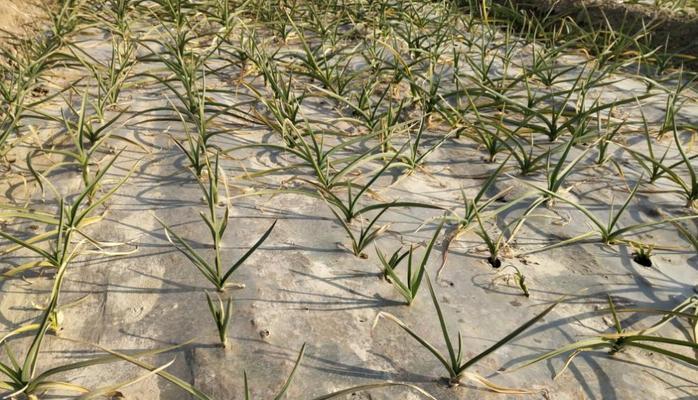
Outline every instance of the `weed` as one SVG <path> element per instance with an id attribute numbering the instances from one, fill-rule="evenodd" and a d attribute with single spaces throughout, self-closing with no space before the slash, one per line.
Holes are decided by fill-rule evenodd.
<path id="1" fill-rule="evenodd" d="M 512 278 L 516 284 L 521 290 L 525 297 L 530 297 L 530 293 L 528 287 L 526 283 L 526 278 L 524 274 L 520 270 L 520 269 L 513 265 L 507 265 L 499 271 L 495 277 L 492 281 L 492 284 L 499 280 L 505 280 L 508 284 Z M 508 269 L 512 269 L 514 272 L 508 272 Z"/>

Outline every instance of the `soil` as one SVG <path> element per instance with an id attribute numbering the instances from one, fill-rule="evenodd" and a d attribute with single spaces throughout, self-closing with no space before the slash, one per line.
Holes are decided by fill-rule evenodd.
<path id="1" fill-rule="evenodd" d="M 0 3 L 0 29 L 18 35 L 32 35 L 38 28 L 42 26 L 42 22 L 45 17 L 44 7 L 48 6 L 52 2 L 48 1 L 16 0 L 2 0 Z"/>
<path id="2" fill-rule="evenodd" d="M 185 133 L 180 122 L 148 121 L 153 115 L 142 114 L 123 122 L 116 132 L 149 150 L 112 140 L 110 150 L 126 148 L 106 178 L 111 185 L 136 167 L 130 179 L 101 210 L 106 218 L 87 231 L 94 238 L 119 245 L 113 251 L 134 252 L 117 258 L 89 253 L 70 267 L 61 304 L 86 298 L 63 312 L 65 324 L 58 337 L 50 335 L 41 355 L 40 370 L 95 354 L 95 348 L 82 343 L 94 343 L 120 351 L 152 349 L 193 341 L 177 350 L 150 358 L 156 366 L 175 360 L 167 370 L 217 399 L 242 399 L 244 370 L 255 398 L 270 398 L 284 382 L 302 345 L 307 343 L 306 356 L 288 392 L 288 399 L 303 400 L 353 385 L 392 380 L 417 384 L 440 400 L 507 399 L 514 397 L 492 393 L 472 381 L 455 388 L 444 383 L 444 367 L 400 328 L 386 319 L 372 325 L 381 311 L 394 314 L 444 352 L 440 326 L 426 288 L 422 288 L 414 304 L 407 308 L 396 290 L 382 278 L 382 268 L 371 244 L 364 259 L 347 252 L 347 236 L 322 200 L 289 192 L 275 195 L 260 193 L 267 189 L 290 188 L 302 173 L 288 168 L 254 179 L 254 174 L 298 161 L 285 152 L 245 148 L 220 159 L 229 188 L 222 198 L 232 209 L 222 257 L 227 262 L 237 259 L 275 220 L 279 220 L 270 237 L 233 276 L 243 287 L 228 290 L 234 303 L 228 348 L 221 349 L 204 293 L 212 288 L 183 255 L 174 250 L 155 217 L 162 219 L 201 252 L 209 251 L 208 232 L 198 213 L 205 209 L 199 186 L 187 168 L 188 162 L 169 135 L 184 140 Z M 493 284 L 498 270 L 491 269 L 481 240 L 472 232 L 457 238 L 448 249 L 438 242 L 427 265 L 453 337 L 462 332 L 464 358 L 478 354 L 566 294 L 572 297 L 528 331 L 470 369 L 504 386 L 533 389 L 534 394 L 515 397 L 536 399 L 658 399 L 697 398 L 698 388 L 684 377 L 694 376 L 695 369 L 652 352 L 633 349 L 611 356 L 600 350 L 581 353 L 558 379 L 550 379 L 565 363 L 564 357 L 509 373 L 501 370 L 585 337 L 612 329 L 613 323 L 599 313 L 610 293 L 621 308 L 671 308 L 696 291 L 698 256 L 670 224 L 639 232 L 640 239 L 660 243 L 653 255 L 654 269 L 635 265 L 630 245 L 608 246 L 592 241 L 542 252 L 529 252 L 588 231 L 587 219 L 579 211 L 561 201 L 536 211 L 502 257 L 501 266 L 513 265 L 524 274 L 531 297 L 525 297 L 514 282 Z M 471 199 L 497 164 L 483 159 L 483 153 L 471 139 L 450 139 L 430 155 L 425 166 L 405 176 L 382 176 L 371 195 L 381 199 L 422 202 L 461 212 L 463 189 Z M 643 171 L 616 147 L 612 149 L 625 174 L 610 165 L 597 166 L 587 158 L 569 180 L 569 195 L 596 212 L 626 196 L 628 180 L 637 179 Z M 37 317 L 53 281 L 50 274 L 31 273 L 21 279 L 0 280 L 0 331 L 8 331 Z M 431 222 L 443 214 L 432 209 L 390 209 L 379 222 L 391 226 L 376 243 L 386 255 L 405 245 L 429 242 L 436 227 Z M 674 187 L 662 181 L 632 202 L 618 223 L 624 227 L 664 215 L 687 215 Z M 22 181 L 29 175 L 21 157 L 17 157 L 13 175 L 2 176 L 3 201 L 45 209 L 50 205 L 35 186 Z M 144 371 L 124 363 L 99 365 L 60 376 L 91 388 L 131 379 Z M 138 83 L 125 89 L 121 99 L 131 112 L 171 106 L 172 95 L 162 85 Z M 120 390 L 127 399 L 185 399 L 183 392 L 162 379 L 150 377 Z M 235 127 L 234 133 L 215 138 L 217 147 L 225 148 L 278 140 L 270 131 L 225 120 L 218 127 Z M 94 58 L 106 63 L 112 43 L 99 28 L 83 31 L 75 41 Z M 605 97 L 645 94 L 646 84 L 631 74 L 619 73 L 604 90 Z M 75 169 L 61 168 L 49 175 L 63 196 L 81 191 L 81 182 Z M 347 399 L 416 400 L 418 396 L 401 388 L 347 396 Z M 233 103 L 244 99 L 229 81 L 209 77 L 206 84 L 221 91 L 211 93 Z M 698 92 L 689 88 L 679 118 L 694 126 L 698 121 Z M 511 188 L 506 197 L 513 199 L 527 191 L 522 178 L 502 174 L 496 187 Z M 661 121 L 665 99 L 660 93 L 642 105 L 649 121 Z M 47 143 L 64 131 L 38 118 L 26 124 L 40 127 L 37 140 Z M 88 73 L 65 68 L 52 71 L 52 83 L 60 87 Z M 303 113 L 331 123 L 340 119 L 334 110 L 304 104 Z M 511 207 L 493 222 L 499 227 L 523 212 L 525 205 Z M 26 252 L 0 258 L 0 271 L 26 261 Z M 18 17 L 8 19 L 21 31 L 19 0 L 0 3 Z M 41 107 L 54 116 L 67 107 L 59 96 Z M 630 328 L 654 323 L 653 317 L 622 320 Z M 645 149 L 635 134 L 622 137 L 629 148 Z M 134 72 L 162 72 L 162 65 L 138 64 Z M 450 254 L 442 275 L 436 280 L 441 251 Z M 141 34 L 154 34 L 151 20 L 133 28 Z M 639 106 L 632 104 L 619 110 L 639 119 Z M 28 140 L 13 151 L 25 155 L 35 143 Z M 685 331 L 669 329 L 669 337 L 685 340 Z M 526 181 L 544 185 L 545 177 L 534 173 Z M 30 335 L 13 342 L 13 349 L 29 344 Z M 560 56 L 561 63 L 578 61 L 579 54 Z M 27 232 L 26 227 L 8 222 L 4 228 Z M 441 135 L 428 131 L 424 140 L 435 142 Z M 82 344 L 60 340 L 60 336 L 80 339 Z M 698 225 L 694 219 L 686 224 L 694 233 Z M 575 297 L 583 289 L 589 297 Z M 668 159 L 678 158 L 672 149 Z"/>

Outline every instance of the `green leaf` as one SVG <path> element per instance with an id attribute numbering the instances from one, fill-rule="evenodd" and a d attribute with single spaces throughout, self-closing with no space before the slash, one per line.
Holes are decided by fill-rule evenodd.
<path id="1" fill-rule="evenodd" d="M 221 282 L 225 283 L 229 276 L 247 260 L 261 245 L 268 237 L 271 233 L 275 226 L 278 221 L 279 220 L 275 220 L 272 224 L 267 230 L 248 251 L 233 264 L 229 270 L 225 273 L 221 279 Z"/>

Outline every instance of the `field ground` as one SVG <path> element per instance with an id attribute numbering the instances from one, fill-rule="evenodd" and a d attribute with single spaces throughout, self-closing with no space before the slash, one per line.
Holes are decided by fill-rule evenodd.
<path id="1" fill-rule="evenodd" d="M 357 387 L 336 398 L 370 399 L 444 399 L 689 399 L 697 397 L 698 217 L 698 83 L 695 72 L 680 65 L 691 57 L 651 46 L 651 31 L 624 32 L 578 25 L 575 21 L 521 12 L 483 2 L 378 1 L 374 2 L 177 0 L 84 2 L 67 0 L 50 7 L 42 32 L 26 36 L 5 32 L 1 67 L 0 152 L 2 156 L 0 190 L 0 393 L 19 398 L 244 398 L 247 383 L 254 398 L 314 399 L 346 388 Z M 443 355 L 442 361 L 417 340 L 425 340 Z M 443 329 L 449 334 L 454 354 L 449 355 Z"/>

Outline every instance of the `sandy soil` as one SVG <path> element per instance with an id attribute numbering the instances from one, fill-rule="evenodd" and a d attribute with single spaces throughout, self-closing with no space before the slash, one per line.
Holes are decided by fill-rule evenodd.
<path id="1" fill-rule="evenodd" d="M 42 19 L 45 15 L 43 7 L 51 2 L 44 1 L 20 0 L 4 0 L 0 2 L 0 29 L 16 34 L 24 34 L 28 31 L 33 31 L 37 26 L 41 26 Z"/>
<path id="2" fill-rule="evenodd" d="M 531 329 L 472 369 L 503 385 L 536 389 L 535 395 L 512 396 L 493 393 L 472 382 L 452 389 L 444 383 L 441 364 L 395 325 L 385 320 L 371 326 L 380 311 L 394 313 L 443 350 L 438 321 L 425 287 L 412 307 L 405 306 L 395 289 L 381 277 L 380 264 L 371 244 L 364 260 L 347 252 L 347 236 L 322 200 L 289 192 L 263 196 L 264 191 L 293 187 L 295 177 L 308 177 L 308 171 L 288 168 L 253 179 L 251 175 L 299 161 L 286 152 L 245 148 L 220 159 L 229 190 L 223 199 L 232 206 L 223 259 L 235 260 L 277 219 L 273 234 L 233 277 L 246 287 L 228 292 L 234 300 L 229 349 L 221 350 L 203 293 L 212 289 L 185 258 L 174 250 L 154 217 L 164 220 L 202 252 L 209 248 L 207 230 L 197 213 L 205 208 L 197 182 L 187 168 L 188 163 L 169 135 L 184 138 L 181 122 L 145 121 L 153 115 L 128 115 L 115 132 L 147 148 L 128 145 L 108 175 L 106 186 L 119 180 L 136 164 L 135 173 L 102 210 L 106 218 L 88 230 L 91 238 L 121 244 L 116 250 L 134 252 L 123 257 L 83 254 L 69 271 L 61 303 L 85 299 L 63 311 L 65 323 L 59 335 L 120 350 L 152 349 L 194 340 L 176 351 L 150 358 L 155 365 L 175 360 L 168 370 L 217 399 L 242 399 L 244 369 L 256 398 L 269 398 L 283 383 L 302 344 L 307 343 L 306 356 L 288 393 L 288 399 L 306 399 L 348 386 L 386 380 L 414 383 L 441 399 L 663 399 L 696 398 L 695 369 L 646 350 L 631 349 L 613 356 L 599 350 L 580 355 L 556 381 L 550 378 L 566 362 L 562 357 L 509 374 L 496 371 L 576 340 L 611 329 L 613 320 L 594 312 L 605 307 L 608 294 L 622 307 L 672 307 L 696 292 L 698 256 L 671 224 L 641 231 L 634 239 L 661 244 L 654 252 L 654 268 L 640 267 L 632 258 L 633 249 L 627 245 L 610 246 L 592 242 L 523 255 L 529 251 L 585 232 L 590 228 L 581 212 L 561 202 L 539 208 L 505 250 L 504 262 L 523 271 L 532 295 L 525 298 L 513 283 L 495 279 L 500 275 L 486 263 L 486 247 L 473 231 L 462 236 L 447 249 L 442 235 L 427 268 L 434 278 L 446 252 L 447 262 L 435 285 L 452 333 L 462 332 L 465 356 L 473 356 L 566 294 L 573 295 L 586 288 L 587 297 L 572 297 Z M 404 176 L 395 170 L 380 179 L 371 199 L 418 201 L 461 213 L 461 188 L 471 197 L 498 165 L 487 160 L 481 147 L 468 138 L 448 140 L 431 154 L 424 167 Z M 596 210 L 605 221 L 609 203 L 620 203 L 642 172 L 616 145 L 612 149 L 625 174 L 621 177 L 613 165 L 595 166 L 592 151 L 569 179 L 569 196 Z M 53 275 L 28 272 L 24 278 L 0 281 L 0 329 L 7 331 L 35 318 L 53 282 Z M 28 138 L 16 147 L 17 158 L 2 187 L 7 202 L 51 210 L 55 205 L 48 195 L 45 203 L 36 185 L 24 183 L 30 175 L 22 158 L 39 143 L 60 142 L 60 126 L 31 118 L 23 125 L 40 128 L 36 140 Z M 380 222 L 390 226 L 376 244 L 388 254 L 404 243 L 428 242 L 443 211 L 398 207 L 387 212 Z M 661 180 L 655 187 L 644 187 L 620 220 L 621 227 L 663 216 L 691 215 L 671 186 Z M 163 86 L 144 79 L 127 86 L 120 101 L 131 113 L 171 104 L 172 96 Z M 91 388 L 142 374 L 136 367 L 124 363 L 95 366 L 61 376 Z M 260 142 L 280 142 L 272 132 L 225 118 L 214 125 L 235 132 L 215 138 L 215 144 L 224 149 Z M 184 393 L 162 379 L 152 377 L 120 390 L 129 399 L 184 399 Z M 91 354 L 95 348 L 52 338 L 45 345 L 41 369 Z M 89 29 L 74 38 L 81 48 L 102 62 L 110 56 L 110 43 L 101 29 Z M 609 98 L 643 92 L 646 86 L 630 72 L 620 72 L 609 79 L 619 80 L 602 93 Z M 518 178 L 513 167 L 496 181 L 496 191 L 511 187 L 507 202 L 529 191 L 521 180 L 541 184 L 546 177 Z M 210 95 L 232 103 L 248 99 L 249 91 L 222 78 L 207 77 L 209 87 L 223 90 Z M 82 184 L 74 168 L 55 169 L 49 176 L 63 195 L 79 192 Z M 419 399 L 415 393 L 400 388 L 346 396 L 351 399 Z M 58 88 L 88 74 L 85 69 L 56 69 L 46 79 Z M 526 209 L 526 201 L 497 216 L 486 228 L 496 234 Z M 689 88 L 680 120 L 698 125 L 698 93 Z M 659 93 L 642 105 L 650 121 L 662 120 L 665 96 Z M 339 118 L 337 111 L 309 100 L 302 111 L 330 122 Z M 26 261 L 26 253 L 15 252 L 0 259 L 0 269 Z M 656 316 L 635 315 L 622 321 L 630 327 L 648 326 Z M 66 96 L 41 106 L 55 115 L 73 99 Z M 638 150 L 645 144 L 629 130 L 619 141 Z M 160 34 L 145 20 L 133 26 L 143 36 Z M 27 233 L 31 227 L 5 220 L 2 228 Z M 163 69 L 158 63 L 139 63 L 133 73 Z M 615 112 L 638 117 L 639 106 L 632 104 Z M 0 18 L 7 18 L 2 8 L 13 9 L 17 1 L 0 3 Z M 666 335 L 685 339 L 683 328 L 674 327 Z M 441 132 L 429 131 L 425 141 L 435 144 Z M 583 55 L 567 54 L 560 61 L 572 63 Z M 119 149 L 126 144 L 112 139 L 106 148 Z M 32 338 L 27 335 L 12 343 L 19 348 Z M 377 167 L 377 162 L 361 171 L 364 177 Z M 695 231 L 698 224 L 688 221 L 687 227 Z M 37 163 L 58 162 L 37 157 Z M 668 134 L 660 149 L 672 142 Z M 97 159 L 113 157 L 105 151 Z"/>

